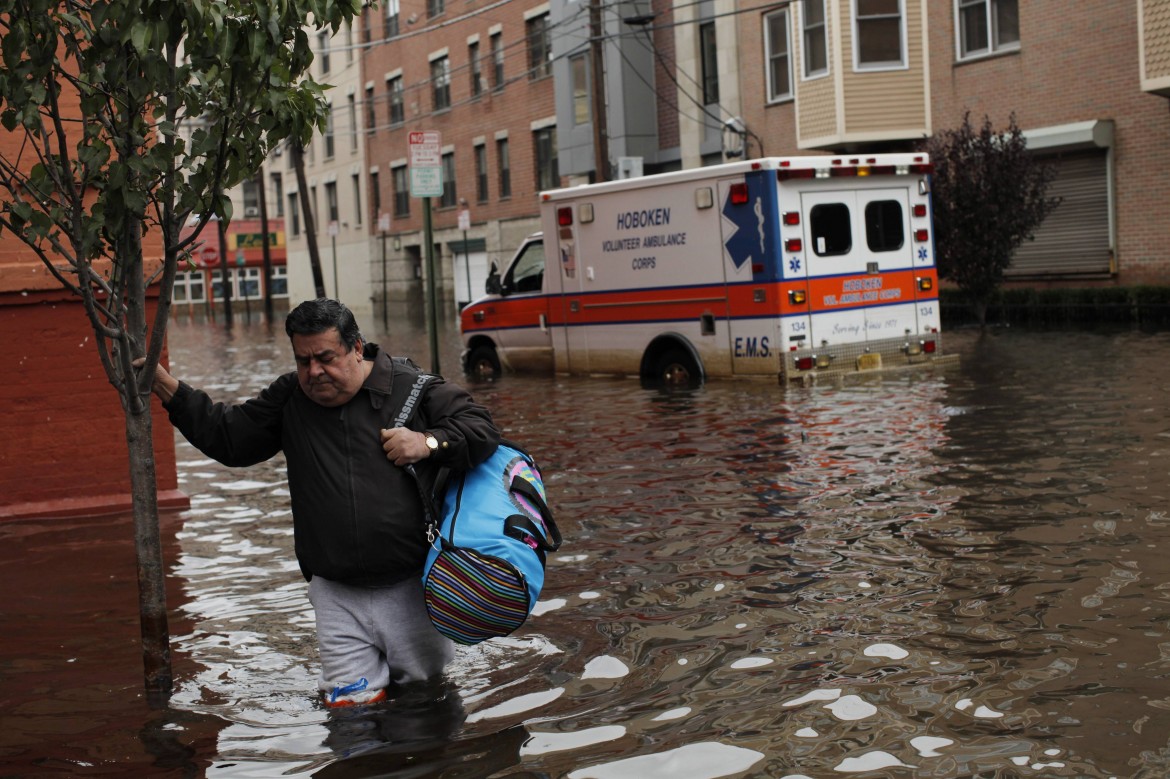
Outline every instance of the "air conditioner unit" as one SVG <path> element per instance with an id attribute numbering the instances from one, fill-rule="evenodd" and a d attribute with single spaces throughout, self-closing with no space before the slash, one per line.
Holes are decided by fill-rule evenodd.
<path id="1" fill-rule="evenodd" d="M 619 157 L 618 162 L 617 179 L 625 179 L 640 177 L 643 175 L 643 157 L 638 156 L 634 157 Z"/>
<path id="2" fill-rule="evenodd" d="M 244 210 L 244 214 L 245 218 L 258 218 L 260 213 L 258 207 L 252 206 L 254 207 L 246 207 Z"/>

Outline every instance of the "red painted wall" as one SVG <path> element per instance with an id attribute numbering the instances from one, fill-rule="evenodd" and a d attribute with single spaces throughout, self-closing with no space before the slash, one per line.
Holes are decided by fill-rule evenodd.
<path id="1" fill-rule="evenodd" d="M 15 240 L 9 236 L 0 263 L 0 342 L 6 345 L 4 380 L 0 382 L 0 519 L 39 516 L 97 515 L 130 510 L 130 480 L 124 416 L 117 391 L 108 382 L 95 346 L 95 338 L 80 301 L 64 290 L 34 258 L 14 250 Z M 173 431 L 158 401 L 152 399 L 153 434 L 160 507 L 168 509 L 185 508 L 190 502 L 178 489 Z"/>

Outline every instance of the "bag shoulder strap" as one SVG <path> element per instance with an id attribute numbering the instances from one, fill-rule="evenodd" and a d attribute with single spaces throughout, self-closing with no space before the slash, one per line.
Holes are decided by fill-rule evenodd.
<path id="1" fill-rule="evenodd" d="M 392 410 L 397 409 L 390 427 L 406 427 L 419 412 L 420 401 L 428 385 L 438 377 L 424 372 L 408 358 L 402 357 L 392 357 L 393 371 L 388 407 Z M 440 517 L 433 495 L 428 493 L 413 464 L 409 464 L 403 467 L 417 486 L 425 516 L 425 522 L 428 542 L 432 544 L 439 535 Z M 446 483 L 448 468 L 440 468 L 435 481 L 436 486 Z"/>

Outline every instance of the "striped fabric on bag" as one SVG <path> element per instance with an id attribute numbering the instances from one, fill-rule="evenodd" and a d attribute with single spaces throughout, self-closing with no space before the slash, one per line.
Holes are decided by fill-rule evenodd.
<path id="1" fill-rule="evenodd" d="M 522 626 L 528 614 L 529 598 L 527 585 L 522 575 L 506 561 L 476 553 L 470 549 L 445 547 L 439 554 L 430 571 L 425 584 L 426 605 L 432 622 L 438 631 L 459 644 L 474 644 L 494 636 L 507 635 Z"/>

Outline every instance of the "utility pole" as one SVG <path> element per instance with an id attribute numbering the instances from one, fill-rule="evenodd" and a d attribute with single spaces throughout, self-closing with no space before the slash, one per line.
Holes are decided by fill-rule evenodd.
<path id="1" fill-rule="evenodd" d="M 611 180 L 604 87 L 603 36 L 602 20 L 600 0 L 590 0 L 590 44 L 592 72 L 592 83 L 593 141 L 595 161 L 595 178 L 598 183 Z"/>

